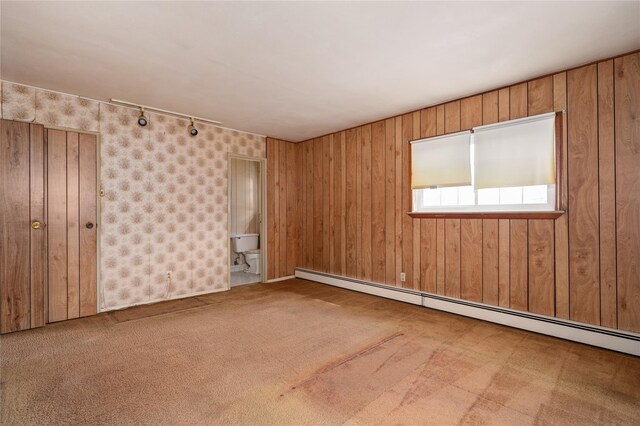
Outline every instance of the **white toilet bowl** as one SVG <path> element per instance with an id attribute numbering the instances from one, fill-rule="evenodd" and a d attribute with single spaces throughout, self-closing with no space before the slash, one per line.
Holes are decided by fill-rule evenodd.
<path id="1" fill-rule="evenodd" d="M 255 274 L 261 274 L 260 263 L 260 249 L 253 249 L 243 252 L 243 253 L 247 262 L 249 266 L 247 272 Z"/>

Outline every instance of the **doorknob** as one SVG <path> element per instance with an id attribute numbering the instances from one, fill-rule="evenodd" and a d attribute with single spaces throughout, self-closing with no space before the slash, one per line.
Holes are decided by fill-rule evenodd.
<path id="1" fill-rule="evenodd" d="M 90 222 L 87 222 L 85 226 L 86 226 L 87 229 L 92 229 L 94 226 L 94 224 Z"/>
<path id="2" fill-rule="evenodd" d="M 39 229 L 43 227 L 43 224 L 40 222 L 36 220 L 32 222 L 31 227 L 34 229 Z"/>

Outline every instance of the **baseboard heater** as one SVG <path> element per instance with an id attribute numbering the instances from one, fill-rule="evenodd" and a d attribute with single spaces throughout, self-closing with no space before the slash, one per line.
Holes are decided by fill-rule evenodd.
<path id="1" fill-rule="evenodd" d="M 298 267 L 295 271 L 295 277 L 321 283 L 421 306 L 534 332 L 633 355 L 640 356 L 640 334 L 622 331 L 601 327 L 499 307 L 400 288 L 304 269 Z"/>

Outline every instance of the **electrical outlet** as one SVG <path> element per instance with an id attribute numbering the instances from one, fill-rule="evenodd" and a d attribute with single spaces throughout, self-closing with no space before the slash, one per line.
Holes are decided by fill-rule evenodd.
<path id="1" fill-rule="evenodd" d="M 406 273 L 402 272 L 400 274 L 400 280 L 401 282 L 405 282 L 406 280 Z"/>

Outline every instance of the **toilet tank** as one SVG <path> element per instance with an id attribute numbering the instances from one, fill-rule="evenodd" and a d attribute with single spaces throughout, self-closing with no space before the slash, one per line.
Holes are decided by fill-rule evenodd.
<path id="1" fill-rule="evenodd" d="M 250 250 L 259 248 L 259 234 L 231 234 L 231 238 L 232 250 L 237 253 L 241 253 Z"/>

